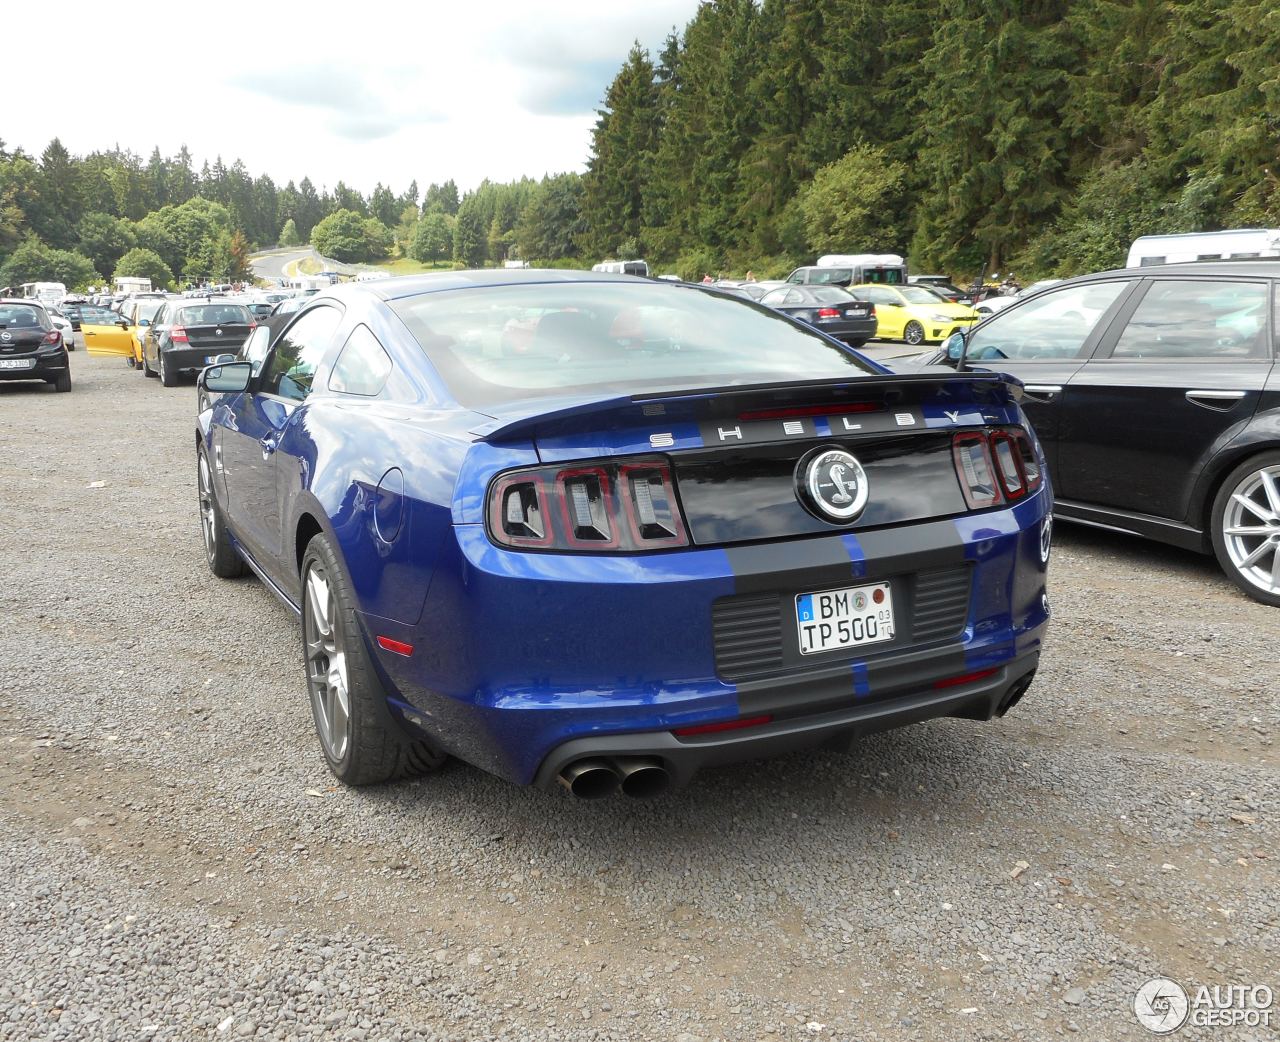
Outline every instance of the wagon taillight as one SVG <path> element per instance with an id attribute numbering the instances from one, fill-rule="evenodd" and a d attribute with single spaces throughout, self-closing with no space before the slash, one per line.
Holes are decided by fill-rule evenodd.
<path id="1" fill-rule="evenodd" d="M 545 467 L 513 472 L 499 476 L 490 487 L 487 516 L 490 537 L 499 544 L 518 549 L 581 552 L 633 552 L 687 546 L 689 541 L 668 462 L 661 458 L 641 458 L 624 462 Z"/>

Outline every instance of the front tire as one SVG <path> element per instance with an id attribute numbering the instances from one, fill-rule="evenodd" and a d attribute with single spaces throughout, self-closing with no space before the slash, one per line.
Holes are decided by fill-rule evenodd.
<path id="1" fill-rule="evenodd" d="M 177 386 L 178 380 L 178 374 L 171 370 L 170 366 L 166 363 L 166 354 L 162 351 L 158 353 L 159 373 L 161 382 L 164 387 L 172 387 Z"/>
<path id="2" fill-rule="evenodd" d="M 387 696 L 375 670 L 356 615 L 355 602 L 333 548 L 325 534 L 318 534 L 310 541 L 302 562 L 303 617 L 303 656 L 314 723 L 325 760 L 333 774 L 347 785 L 376 784 L 433 770 L 441 766 L 447 757 L 427 741 L 411 738 L 390 712 Z"/>
<path id="3" fill-rule="evenodd" d="M 157 376 L 156 372 L 151 369 L 147 356 L 144 351 L 141 367 L 144 377 L 150 378 Z"/>
<path id="4" fill-rule="evenodd" d="M 127 367 L 131 369 L 135 369 L 137 364 L 134 356 L 131 354 L 124 357 L 124 360 Z"/>
<path id="5" fill-rule="evenodd" d="M 1280 452 L 1272 451 L 1260 454 L 1242 463 L 1227 476 L 1215 498 L 1211 516 L 1211 529 L 1214 551 L 1220 565 L 1232 581 L 1252 598 L 1268 605 L 1280 607 Z"/>
<path id="6" fill-rule="evenodd" d="M 922 325 L 915 320 L 908 322 L 904 330 L 904 341 L 910 345 L 917 346 L 925 342 L 925 331 Z"/>
<path id="7" fill-rule="evenodd" d="M 201 527 L 208 565 L 213 574 L 221 578 L 237 578 L 245 573 L 245 564 L 233 546 L 215 493 L 207 453 L 201 446 L 198 450 L 198 499 Z"/>

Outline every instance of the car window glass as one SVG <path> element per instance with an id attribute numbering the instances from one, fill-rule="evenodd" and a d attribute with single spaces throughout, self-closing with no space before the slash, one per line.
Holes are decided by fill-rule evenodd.
<path id="1" fill-rule="evenodd" d="M 871 286 L 859 286 L 856 292 L 859 297 L 877 304 L 897 305 L 899 301 L 892 295 L 891 291 Z"/>
<path id="2" fill-rule="evenodd" d="M 810 293 L 811 298 L 818 303 L 834 304 L 843 303 L 854 300 L 854 296 L 848 290 L 832 286 L 814 288 Z"/>
<path id="3" fill-rule="evenodd" d="M 1269 358 L 1271 353 L 1267 330 L 1268 297 L 1266 284 L 1258 282 L 1159 280 L 1152 283 L 1115 346 L 1111 357 L 1117 359 L 1168 359 L 1203 357 L 1230 359 Z"/>
<path id="4" fill-rule="evenodd" d="M 798 290 L 791 290 L 786 295 L 784 303 L 790 305 L 804 303 L 806 298 L 804 293 Z"/>
<path id="5" fill-rule="evenodd" d="M 341 315 L 335 308 L 320 306 L 308 311 L 289 327 L 276 343 L 270 357 L 263 385 L 264 391 L 297 401 L 303 400 L 310 394 L 315 372 L 328 347 Z"/>
<path id="6" fill-rule="evenodd" d="M 1048 293 L 996 315 L 972 333 L 966 355 L 972 361 L 1008 359 L 1040 360 L 1069 359 L 1077 356 L 1098 322 L 1127 286 L 1125 281 L 1081 284 Z"/>
<path id="7" fill-rule="evenodd" d="M 775 306 L 781 303 L 785 298 L 789 291 L 782 289 L 778 289 L 765 294 L 761 299 L 761 303 L 771 306 Z"/>
<path id="8" fill-rule="evenodd" d="M 333 391 L 368 396 L 376 396 L 381 392 L 391 372 L 392 363 L 379 341 L 363 323 L 355 328 L 340 352 L 328 381 L 328 388 Z"/>
<path id="9" fill-rule="evenodd" d="M 269 349 L 271 330 L 266 326 L 259 326 L 250 336 L 242 348 L 242 355 L 244 359 L 252 363 L 252 373 L 256 376 L 260 371 Z"/>

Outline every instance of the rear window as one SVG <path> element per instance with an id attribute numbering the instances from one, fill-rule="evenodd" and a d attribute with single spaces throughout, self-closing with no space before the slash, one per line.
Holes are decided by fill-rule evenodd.
<path id="1" fill-rule="evenodd" d="M 34 328 L 48 329 L 52 328 L 44 309 L 20 304 L 0 304 L 0 328 L 11 330 Z"/>
<path id="2" fill-rule="evenodd" d="M 509 286 L 424 294 L 390 302 L 463 405 L 474 408 L 503 401 L 605 391 L 622 395 L 679 389 L 811 379 L 849 379 L 878 372 L 867 360 L 755 303 L 683 287 L 656 284 L 572 283 Z"/>
<path id="3" fill-rule="evenodd" d="M 248 309 L 241 305 L 219 304 L 208 304 L 204 305 L 183 307 L 179 315 L 178 324 L 189 326 L 249 324 L 252 320 Z"/>
<path id="4" fill-rule="evenodd" d="M 821 303 L 843 303 L 857 299 L 853 293 L 837 287 L 827 286 L 810 289 L 810 294 L 814 301 Z"/>

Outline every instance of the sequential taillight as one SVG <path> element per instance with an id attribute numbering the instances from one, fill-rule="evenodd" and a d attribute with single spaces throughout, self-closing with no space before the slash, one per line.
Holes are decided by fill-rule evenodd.
<path id="1" fill-rule="evenodd" d="M 643 458 L 620 463 L 604 462 L 561 467 L 541 467 L 499 475 L 490 488 L 487 513 L 489 534 L 496 543 L 516 549 L 588 552 L 623 552 L 653 550 L 688 546 L 688 538 L 668 461 L 661 458 Z"/>
<path id="2" fill-rule="evenodd" d="M 957 473 L 969 509 L 986 509 L 1007 502 L 1014 502 L 1039 488 L 1043 480 L 1041 468 L 1030 435 L 1022 428 L 1001 428 L 992 430 L 961 432 L 953 437 L 953 452 Z"/>

